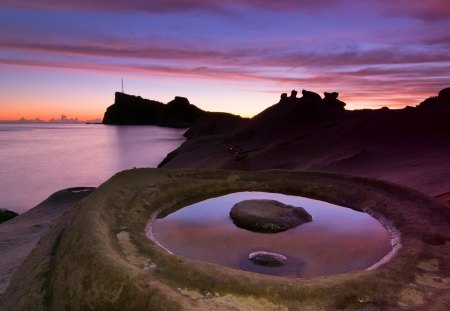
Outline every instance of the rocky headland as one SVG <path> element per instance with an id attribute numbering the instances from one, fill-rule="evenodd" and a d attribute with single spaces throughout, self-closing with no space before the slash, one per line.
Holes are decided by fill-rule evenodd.
<path id="1" fill-rule="evenodd" d="M 406 185 L 431 195 L 436 196 L 450 191 L 450 165 L 448 165 L 450 152 L 450 87 L 440 91 L 438 96 L 430 97 L 414 107 L 409 106 L 403 109 L 390 109 L 386 107 L 375 110 L 345 110 L 345 103 L 338 99 L 339 94 L 335 92 L 325 93 L 323 97 L 318 94 L 304 90 L 301 97 L 297 97 L 297 91 L 292 91 L 290 95 L 283 93 L 279 102 L 250 119 L 242 119 L 233 126 L 208 132 L 211 124 L 206 125 L 201 119 L 193 123 L 187 134 L 187 141 L 176 150 L 169 154 L 159 167 L 174 168 L 198 168 L 254 170 L 277 169 L 327 171 L 377 178 Z M 214 121 L 218 124 L 222 121 L 218 118 Z"/>
<path id="2" fill-rule="evenodd" d="M 192 110 L 186 100 L 177 97 L 173 117 L 163 117 L 165 112 L 146 118 L 119 114 L 128 111 L 148 116 L 168 108 L 108 108 L 106 124 L 143 124 L 180 127 L 189 126 L 186 142 L 163 161 L 161 167 L 194 169 L 136 169 L 117 174 L 97 189 L 81 188 L 63 190 L 26 213 L 0 225 L 2 240 L 0 310 L 61 310 L 65 309 L 152 310 L 388 310 L 447 310 L 450 303 L 450 264 L 449 207 L 428 195 L 436 196 L 443 202 L 450 200 L 450 121 L 450 87 L 416 106 L 395 110 L 388 109 L 347 111 L 335 92 L 320 94 L 304 91 L 299 99 L 296 92 L 282 95 L 279 102 L 250 119 L 219 113 L 192 113 L 192 118 L 175 117 L 182 109 Z M 266 191 L 302 196 L 325 201 L 369 213 L 379 220 L 392 235 L 392 252 L 369 269 L 317 278 L 297 279 L 256 274 L 171 255 L 144 233 L 152 228 L 148 221 L 162 211 L 179 209 L 191 202 L 239 191 Z M 283 265 L 284 255 L 262 251 L 251 256 L 269 265 L 276 256 Z M 130 95 L 116 93 L 116 101 L 125 105 Z M 149 102 L 133 96 L 132 105 Z"/>
<path id="3" fill-rule="evenodd" d="M 151 125 L 167 127 L 183 128 L 187 128 L 196 120 L 203 116 L 206 112 L 191 104 L 187 98 L 176 96 L 175 99 L 166 104 L 156 101 L 143 98 L 139 96 L 130 95 L 116 91 L 114 104 L 108 107 L 104 115 L 102 124 L 121 125 Z"/>

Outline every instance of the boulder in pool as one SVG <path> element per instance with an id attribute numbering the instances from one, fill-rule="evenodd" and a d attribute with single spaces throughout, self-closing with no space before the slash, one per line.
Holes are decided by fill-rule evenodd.
<path id="1" fill-rule="evenodd" d="M 263 251 L 255 251 L 255 252 L 250 253 L 248 258 L 254 263 L 258 265 L 271 267 L 275 267 L 282 266 L 287 261 L 287 257 L 283 255 L 276 253 L 269 252 Z"/>
<path id="2" fill-rule="evenodd" d="M 230 212 L 230 216 L 236 226 L 250 231 L 268 233 L 275 233 L 285 231 L 307 222 L 312 222 L 312 217 L 304 208 L 287 205 L 275 200 L 263 200 L 247 200 L 239 202 L 233 206 Z"/>

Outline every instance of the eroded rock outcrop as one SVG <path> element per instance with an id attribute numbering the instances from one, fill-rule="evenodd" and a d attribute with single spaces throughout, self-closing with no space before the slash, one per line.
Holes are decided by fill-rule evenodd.
<path id="1" fill-rule="evenodd" d="M 330 93 L 326 92 L 324 94 L 324 99 L 323 97 L 322 103 L 326 109 L 327 108 L 328 108 L 340 110 L 344 110 L 344 107 L 347 105 L 342 101 L 341 101 L 338 99 L 339 93 L 335 92 Z"/>
<path id="2" fill-rule="evenodd" d="M 279 104 L 290 104 L 294 106 L 299 110 L 304 113 L 322 111 L 323 109 L 344 110 L 346 105 L 346 103 L 338 99 L 339 93 L 335 92 L 324 92 L 324 99 L 318 94 L 314 92 L 306 90 L 302 90 L 302 97 L 297 98 L 297 91 L 292 89 L 290 97 L 286 93 L 282 93 L 280 99 Z"/>
<path id="3" fill-rule="evenodd" d="M 418 106 L 420 108 L 438 106 L 450 106 L 450 87 L 440 90 L 440 91 L 437 96 L 432 96 L 428 98 L 421 102 Z"/>
<path id="4" fill-rule="evenodd" d="M 191 104 L 187 98 L 176 96 L 175 99 L 166 104 L 157 101 L 145 99 L 139 96 L 128 95 L 124 93 L 116 92 L 114 104 L 108 107 L 104 115 L 102 124 L 123 125 L 154 125 L 158 126 L 182 128 L 189 127 L 194 122 L 206 113 L 206 112 Z"/>

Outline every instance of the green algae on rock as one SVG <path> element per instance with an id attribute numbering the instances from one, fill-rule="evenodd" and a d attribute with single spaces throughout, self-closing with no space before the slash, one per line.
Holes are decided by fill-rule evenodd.
<path id="1" fill-rule="evenodd" d="M 0 298 L 0 309 L 6 310 L 272 310 L 443 310 L 450 302 L 450 243 L 427 243 L 426 235 L 447 232 L 450 222 L 450 211 L 446 206 L 429 197 L 410 189 L 371 179 L 334 174 L 309 172 L 266 171 L 261 172 L 137 169 L 117 174 L 98 188 L 88 197 L 67 213 L 50 229 L 14 276 L 8 289 Z M 237 191 L 267 191 L 302 196 L 321 200 L 370 213 L 379 219 L 393 235 L 398 231 L 394 254 L 375 269 L 321 277 L 297 278 L 276 277 L 237 270 L 209 263 L 179 257 L 169 253 L 146 235 L 155 216 L 163 210 L 175 210 L 202 200 Z"/>

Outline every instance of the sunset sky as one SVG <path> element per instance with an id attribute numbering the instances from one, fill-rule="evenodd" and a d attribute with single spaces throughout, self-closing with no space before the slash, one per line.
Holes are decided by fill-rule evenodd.
<path id="1" fill-rule="evenodd" d="M 59 118 L 62 113 L 70 118 L 89 119 L 101 118 L 106 107 L 114 103 L 114 91 L 120 91 L 123 76 L 126 93 L 166 102 L 177 95 L 186 97 L 194 104 L 205 110 L 224 111 L 251 116 L 277 102 L 282 92 L 306 89 L 322 94 L 326 91 L 338 91 L 349 109 L 389 107 L 396 108 L 417 104 L 450 84 L 450 0 L 258 0 L 234 0 L 222 1 L 200 0 L 109 0 L 79 0 L 75 1 L 45 0 L 38 1 L 16 0 L 0 0 L 0 120 Z"/>

